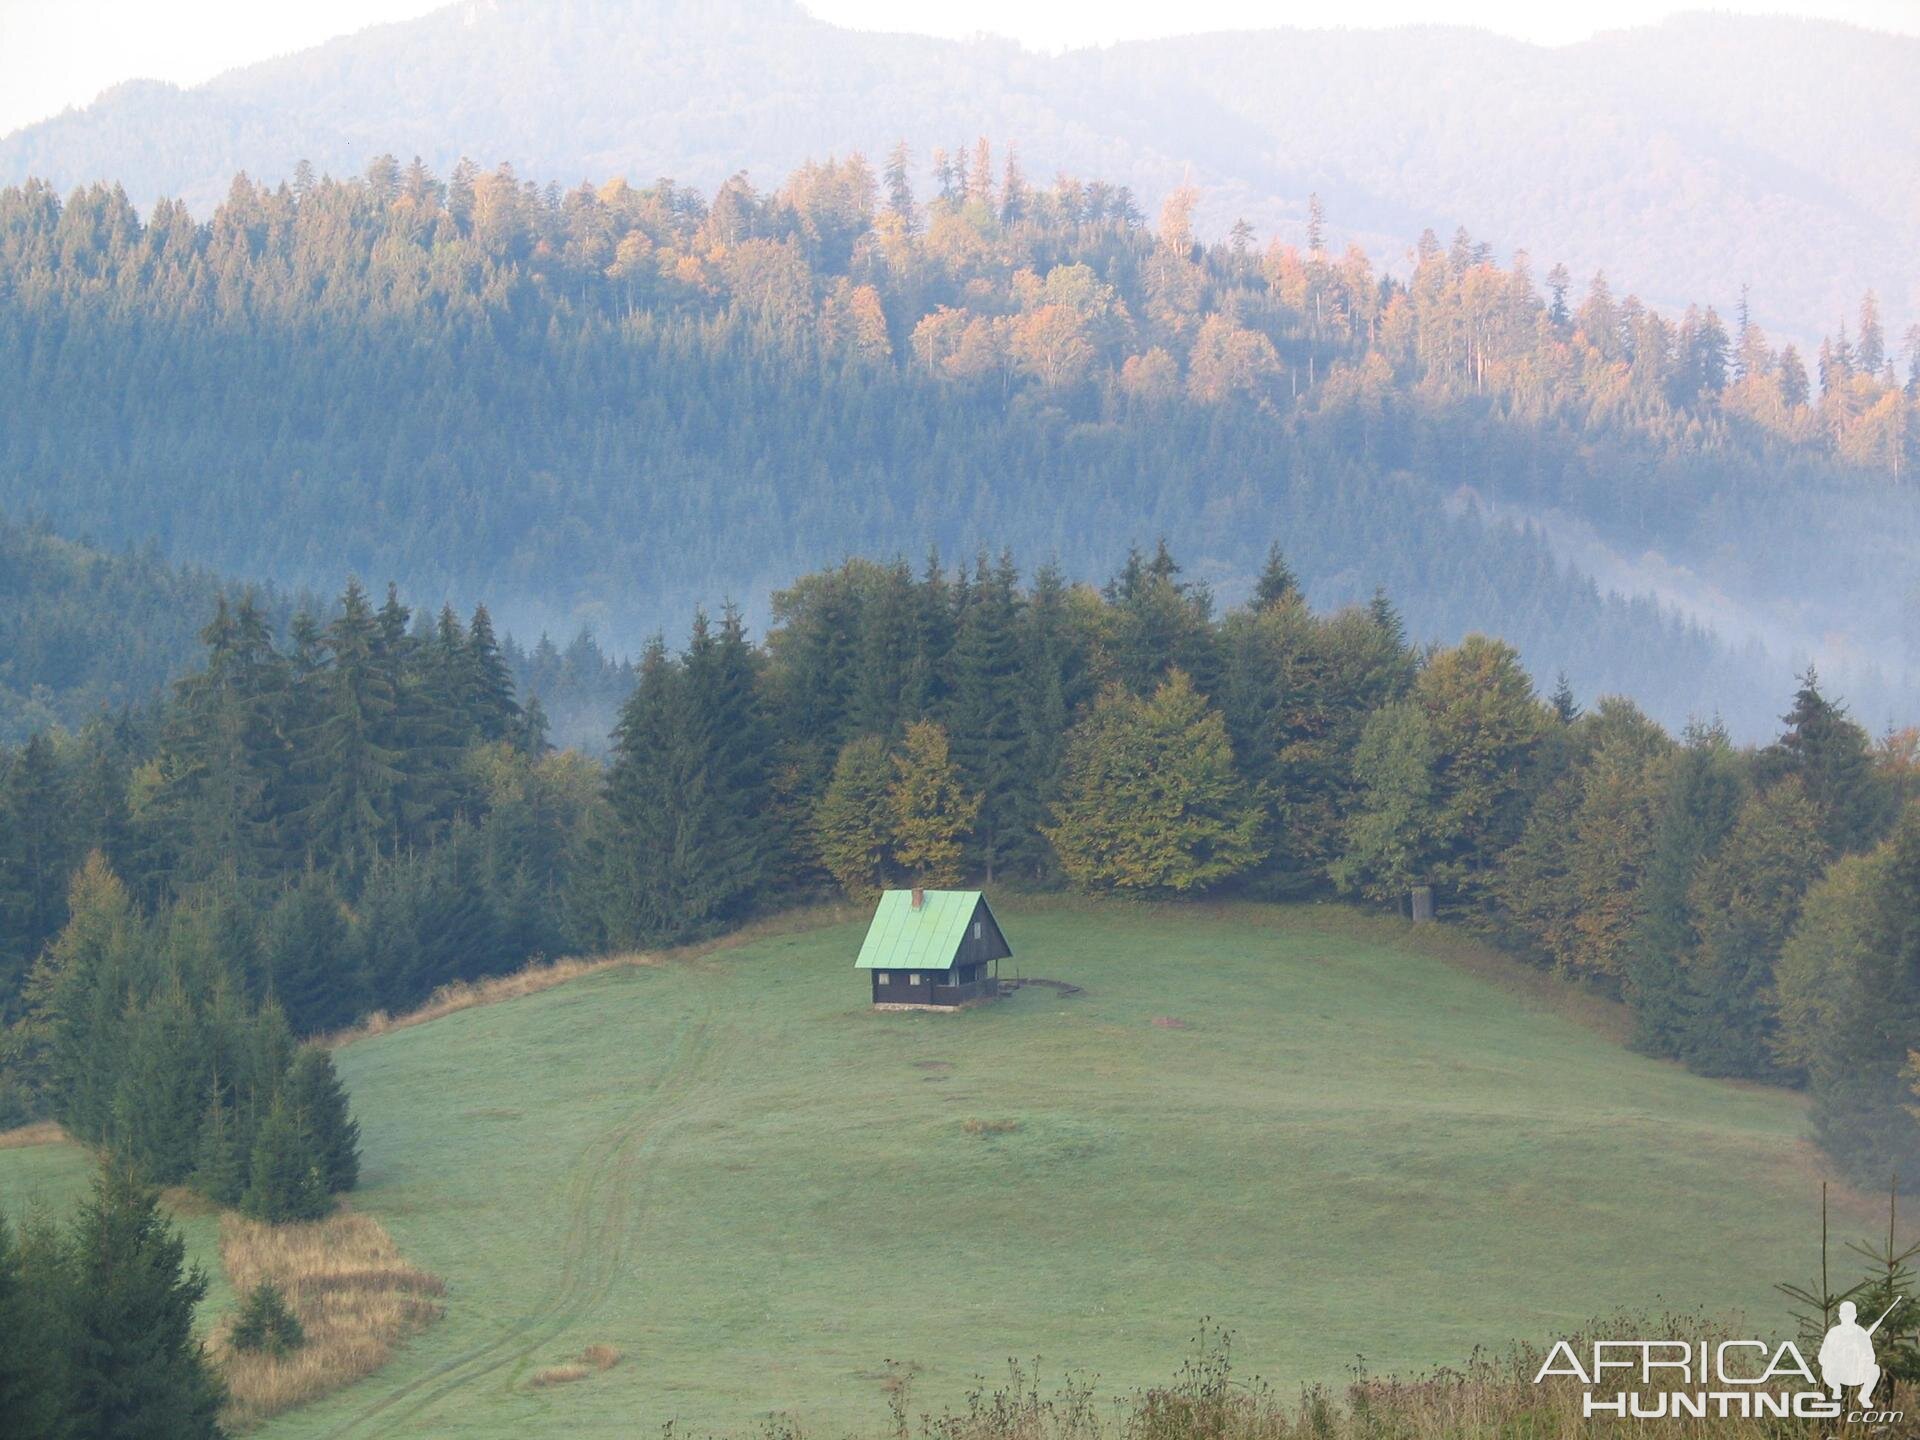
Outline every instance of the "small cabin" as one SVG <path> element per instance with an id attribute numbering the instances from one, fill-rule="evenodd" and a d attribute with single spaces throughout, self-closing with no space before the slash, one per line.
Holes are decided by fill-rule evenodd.
<path id="1" fill-rule="evenodd" d="M 997 963 L 1013 953 L 981 891 L 912 889 L 887 891 L 881 897 L 855 966 L 870 973 L 873 1005 L 879 1009 L 950 1009 L 996 997 L 999 988 Z"/>

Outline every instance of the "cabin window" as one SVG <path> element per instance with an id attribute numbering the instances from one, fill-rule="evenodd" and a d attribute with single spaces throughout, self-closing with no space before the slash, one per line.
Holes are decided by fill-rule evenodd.
<path id="1" fill-rule="evenodd" d="M 910 974 L 908 983 L 913 986 L 920 986 L 922 978 L 918 972 Z"/>
<path id="2" fill-rule="evenodd" d="M 983 921 L 975 920 L 972 927 L 972 935 L 975 940 L 981 939 L 983 930 Z"/>
<path id="3" fill-rule="evenodd" d="M 890 984 L 890 975 L 885 972 L 877 972 L 877 984 L 883 986 Z"/>

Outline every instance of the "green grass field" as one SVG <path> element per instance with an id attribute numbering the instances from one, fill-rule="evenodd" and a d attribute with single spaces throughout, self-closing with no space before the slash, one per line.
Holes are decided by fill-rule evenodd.
<path id="1" fill-rule="evenodd" d="M 1461 1361 L 1476 1345 L 1542 1338 L 1616 1306 L 1740 1307 L 1769 1332 L 1783 1320 L 1769 1286 L 1809 1268 L 1819 1184 L 1793 1096 L 1699 1079 L 1625 1051 L 1496 960 L 1462 966 L 1440 956 L 1458 943 L 1330 908 L 1162 910 L 1001 905 L 1018 971 L 1086 986 L 1077 998 L 1029 988 L 996 1005 L 954 1016 L 872 1013 L 852 962 L 862 927 L 816 929 L 681 963 L 619 969 L 353 1044 L 337 1056 L 364 1131 L 362 1207 L 449 1285 L 447 1317 L 374 1378 L 268 1427 L 270 1437 L 612 1435 L 741 1428 L 770 1412 L 792 1412 L 812 1431 L 883 1428 L 885 1361 L 917 1364 L 913 1408 L 940 1408 L 1014 1356 L 1095 1374 L 1106 1392 L 1167 1378 L 1202 1316 L 1237 1332 L 1237 1365 L 1283 1385 L 1338 1379 L 1359 1354 L 1374 1371 Z M 599 1341 L 625 1352 L 617 1368 L 572 1385 L 535 1389 L 529 1377 Z M 0 1151 L 0 1185 L 58 1157 Z M 967 1121 L 1013 1122 L 1007 1133 L 971 1133 Z"/>

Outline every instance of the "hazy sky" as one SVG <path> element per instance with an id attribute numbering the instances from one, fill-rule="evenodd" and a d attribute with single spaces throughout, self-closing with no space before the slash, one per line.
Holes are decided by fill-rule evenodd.
<path id="1" fill-rule="evenodd" d="M 1653 22 L 1678 10 L 1699 9 L 1805 14 L 1920 35 L 1920 0 L 1719 0 L 1718 4 L 1646 0 L 1349 0 L 1336 6 L 1287 0 L 1190 0 L 1173 7 L 1160 0 L 969 0 L 963 5 L 890 0 L 802 0 L 817 16 L 856 27 L 962 35 L 984 30 L 1015 37 L 1032 47 L 1051 49 L 1206 30 L 1295 24 L 1375 26 L 1437 21 L 1475 25 L 1546 44 L 1568 43 L 1600 29 Z M 92 99 L 105 87 L 136 76 L 193 84 L 236 66 L 308 46 L 380 21 L 404 19 L 442 6 L 443 0 L 60 0 L 0 0 L 0 134 Z"/>

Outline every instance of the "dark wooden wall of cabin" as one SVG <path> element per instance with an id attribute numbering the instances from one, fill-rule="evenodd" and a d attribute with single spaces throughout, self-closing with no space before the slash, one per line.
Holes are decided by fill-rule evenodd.
<path id="1" fill-rule="evenodd" d="M 916 1004 L 931 1004 L 934 977 L 945 972 L 923 970 L 918 972 L 874 970 L 872 974 L 873 1003 Z M 906 983 L 911 973 L 919 973 L 922 984 L 915 986 Z M 882 985 L 879 978 L 883 974 L 890 975 L 890 983 Z"/>

